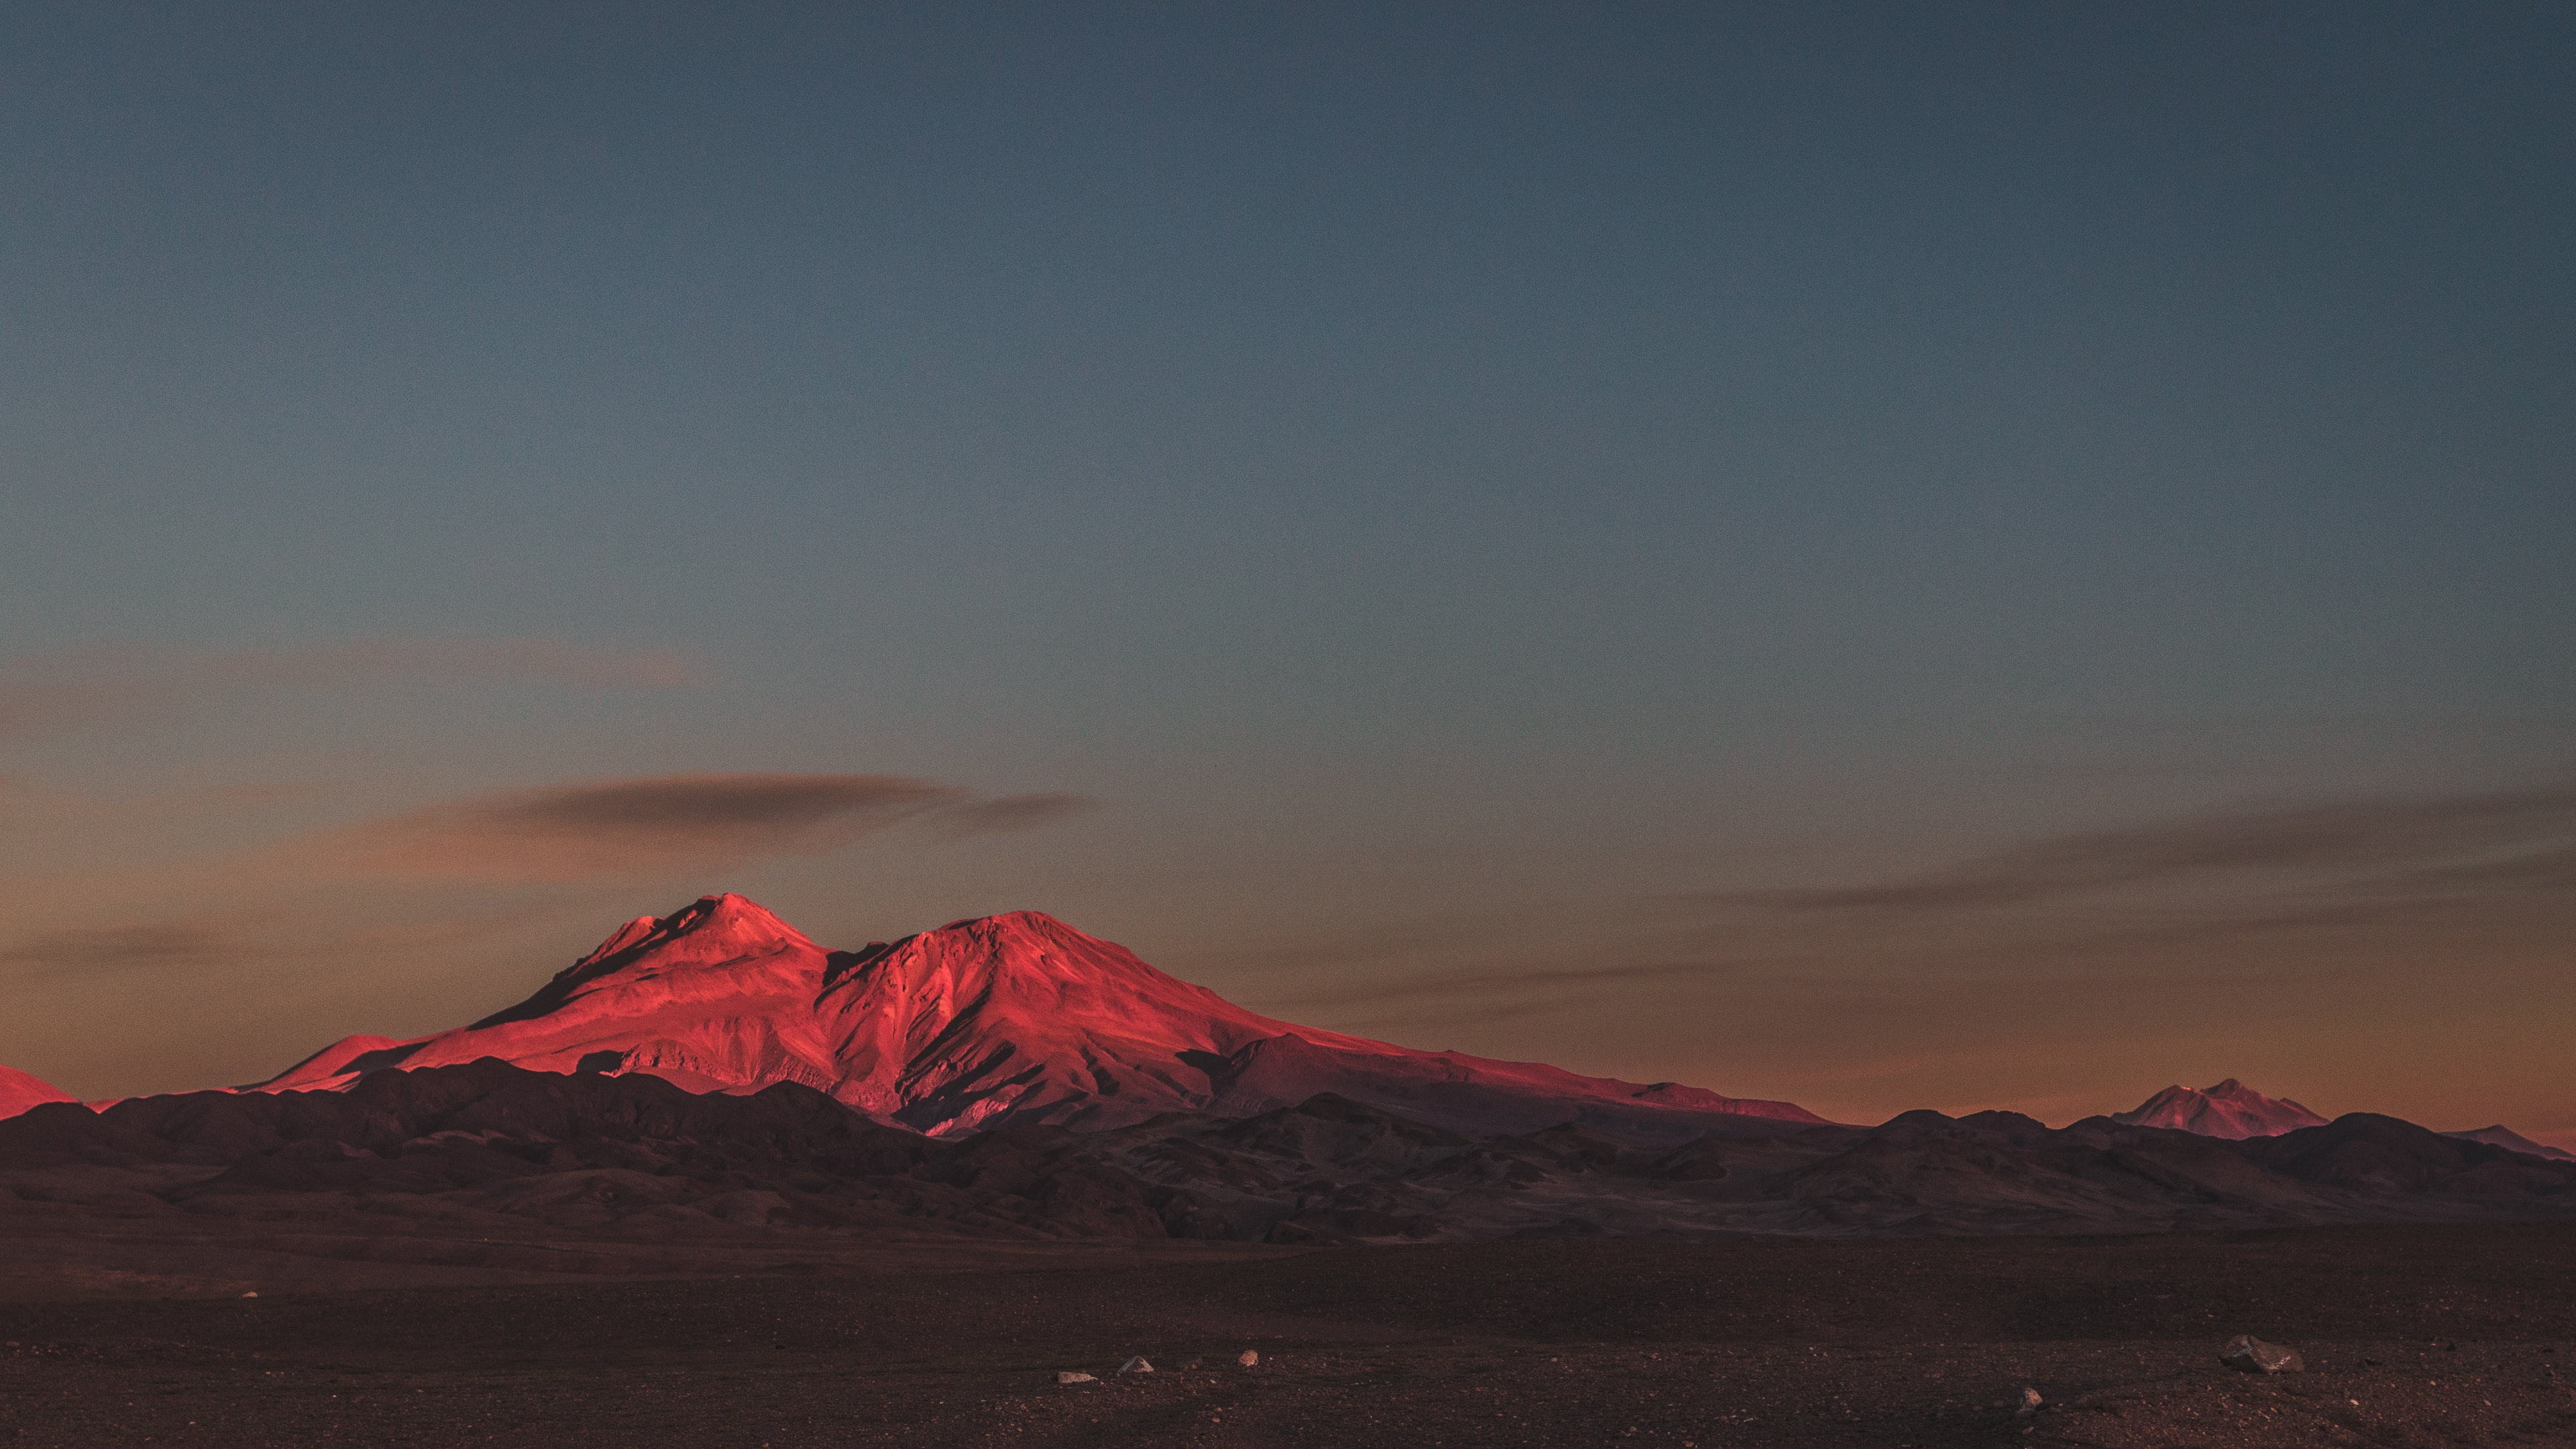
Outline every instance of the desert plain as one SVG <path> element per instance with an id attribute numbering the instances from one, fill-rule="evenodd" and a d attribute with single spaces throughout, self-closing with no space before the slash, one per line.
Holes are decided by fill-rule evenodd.
<path id="1" fill-rule="evenodd" d="M 121 1234 L 86 1219 L 20 1212 L 7 1218 L 0 1300 L 0 1438 L 13 1445 L 757 1446 L 926 1445 L 1850 1446 L 2436 1446 L 2576 1443 L 2576 1224 L 2398 1225 L 2126 1236 L 1667 1242 L 1550 1240 L 1399 1246 L 830 1242 L 757 1230 L 675 1244 L 566 1235 L 497 1242 L 264 1231 L 254 1222 Z M 2296 1347 L 2304 1372 L 2254 1377 L 2221 1365 L 2222 1342 L 2241 1331 Z M 1115 1372 L 1141 1355 L 1153 1373 Z"/>

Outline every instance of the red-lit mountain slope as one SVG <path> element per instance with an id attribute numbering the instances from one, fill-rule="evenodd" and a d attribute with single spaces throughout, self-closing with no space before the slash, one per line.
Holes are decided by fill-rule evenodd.
<path id="1" fill-rule="evenodd" d="M 29 1073 L 6 1066 L 0 1066 L 0 1118 L 12 1117 L 42 1103 L 76 1100 L 70 1094 L 63 1092 Z"/>
<path id="2" fill-rule="evenodd" d="M 1822 1121 L 1790 1103 L 1731 1099 L 1702 1089 L 1580 1076 L 1549 1066 L 1420 1051 L 1268 1019 L 1158 971 L 1124 949 L 1033 911 L 964 921 L 855 953 L 827 951 L 754 902 L 723 894 L 664 918 L 637 918 L 521 1004 L 460 1029 L 409 1041 L 352 1036 L 260 1086 L 270 1090 L 344 1087 L 372 1070 L 455 1065 L 491 1056 L 532 1070 L 649 1072 L 695 1091 L 749 1091 L 783 1081 L 809 1085 L 859 1109 L 928 1133 L 950 1133 L 1022 1119 L 1107 1129 L 1175 1110 L 1242 1116 L 1277 1109 L 1326 1091 L 1460 1131 L 1527 1131 L 1571 1120 L 1654 1138 Z"/>
<path id="3" fill-rule="evenodd" d="M 2300 1128 L 2325 1125 L 2328 1120 L 2293 1100 L 2269 1098 L 2231 1078 L 2199 1092 L 2176 1085 L 2162 1090 L 2132 1111 L 2113 1115 L 2112 1120 L 2123 1124 L 2184 1130 L 2206 1136 L 2236 1139 L 2273 1136 Z"/>

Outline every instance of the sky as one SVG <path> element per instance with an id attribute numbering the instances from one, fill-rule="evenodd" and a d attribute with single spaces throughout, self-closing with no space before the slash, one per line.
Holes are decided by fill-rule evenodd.
<path id="1" fill-rule="evenodd" d="M 524 5 L 163 7 L 81 0 L 0 14 L 0 1060 L 92 1097 L 259 1080 L 343 1034 L 438 1031 L 514 1002 L 626 918 L 738 889 L 838 947 L 1005 909 L 1041 908 L 1271 1015 L 1403 1042 L 1798 1102 L 1841 1121 L 2006 1106 L 2058 1123 L 2230 1076 L 2318 1108 L 2576 1138 L 2576 236 L 2576 12 L 2562 5 Z"/>

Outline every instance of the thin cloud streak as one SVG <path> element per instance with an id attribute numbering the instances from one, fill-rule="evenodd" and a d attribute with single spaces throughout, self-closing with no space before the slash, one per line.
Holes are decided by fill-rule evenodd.
<path id="1" fill-rule="evenodd" d="M 2068 836 L 1966 861 L 1954 868 L 1876 885 L 1734 893 L 1723 899 L 1801 910 L 1938 912 L 2032 905 L 2087 893 L 2171 882 L 2223 881 L 2257 876 L 2414 866 L 2466 882 L 2479 870 L 2500 870 L 2499 883 L 2516 873 L 2515 858 L 2545 866 L 2576 828 L 2576 784 L 2555 785 L 2439 798 L 2370 800 L 2237 812 Z M 2511 851 L 2506 861 L 2480 862 L 2477 858 Z"/>
<path id="2" fill-rule="evenodd" d="M 1674 962 L 1561 968 L 1530 971 L 1462 971 L 1321 989 L 1285 999 L 1284 1009 L 1367 1007 L 1411 1000 L 1451 1001 L 1481 999 L 1554 987 L 1616 985 L 1682 978 L 1713 980 L 1742 971 L 1740 964 L 1717 962 Z"/>
<path id="3" fill-rule="evenodd" d="M 237 944 L 222 930 L 202 923 L 164 923 L 64 930 L 42 934 L 0 952 L 0 968 L 21 979 L 33 980 L 187 969 L 235 958 Z"/>
<path id="4" fill-rule="evenodd" d="M 473 911 L 359 926 L 326 911 L 266 909 L 243 919 L 206 918 L 40 932 L 0 948 L 0 975 L 27 982 L 192 971 L 203 967 L 310 961 L 346 962 L 436 947 L 448 947 L 542 923 L 593 916 L 602 904 L 624 892 L 612 891 L 549 891 L 534 901 L 480 902 Z"/>
<path id="5" fill-rule="evenodd" d="M 674 689 L 694 684 L 699 674 L 686 657 L 670 650 L 597 650 L 544 639 L 365 640 L 303 649 L 181 652 L 165 650 L 107 649 L 16 659 L 0 665 L 0 735 L 22 735 L 122 718 L 147 717 L 190 700 L 212 698 L 247 689 L 325 690 L 351 687 L 373 680 L 520 680 L 612 689 Z"/>
<path id="6" fill-rule="evenodd" d="M 1071 793 L 1033 793 L 998 797 L 962 804 L 943 811 L 925 821 L 926 827 L 952 840 L 991 834 L 1020 832 L 1039 828 L 1100 808 L 1100 801 Z"/>
<path id="7" fill-rule="evenodd" d="M 717 868 L 775 856 L 823 854 L 922 813 L 961 802 L 968 792 L 951 786 L 898 776 L 849 774 L 695 774 L 602 781 L 498 793 L 429 807 L 336 834 L 330 842 L 366 874 L 518 882 L 568 882 Z"/>
<path id="8" fill-rule="evenodd" d="M 1446 1030 L 1511 1021 L 1567 1010 L 1570 1003 L 1566 988 L 1616 988 L 1676 980 L 1707 982 L 1735 975 L 1742 969 L 1732 963 L 1677 962 L 1528 971 L 1465 971 L 1320 990 L 1266 1005 L 1266 1010 L 1293 1014 L 1315 1011 L 1329 1015 L 1344 1029 L 1367 1034 L 1384 1031 L 1401 1035 L 1413 1029 Z"/>

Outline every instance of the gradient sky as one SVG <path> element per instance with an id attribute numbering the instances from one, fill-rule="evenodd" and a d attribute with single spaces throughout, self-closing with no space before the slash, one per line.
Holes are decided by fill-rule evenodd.
<path id="1" fill-rule="evenodd" d="M 1766 6 L 130 6 L 91 0 L 0 11 L 0 1058 L 95 1096 L 262 1078 L 340 1034 L 444 1029 L 516 1000 L 624 918 L 736 888 L 838 946 L 1002 909 L 1043 908 L 1263 1011 L 1394 1040 L 1793 1100 L 1840 1119 L 2008 1105 L 2058 1122 L 2232 1075 L 2315 1106 L 2576 1138 L 2576 97 L 2576 12 L 2563 5 Z"/>

